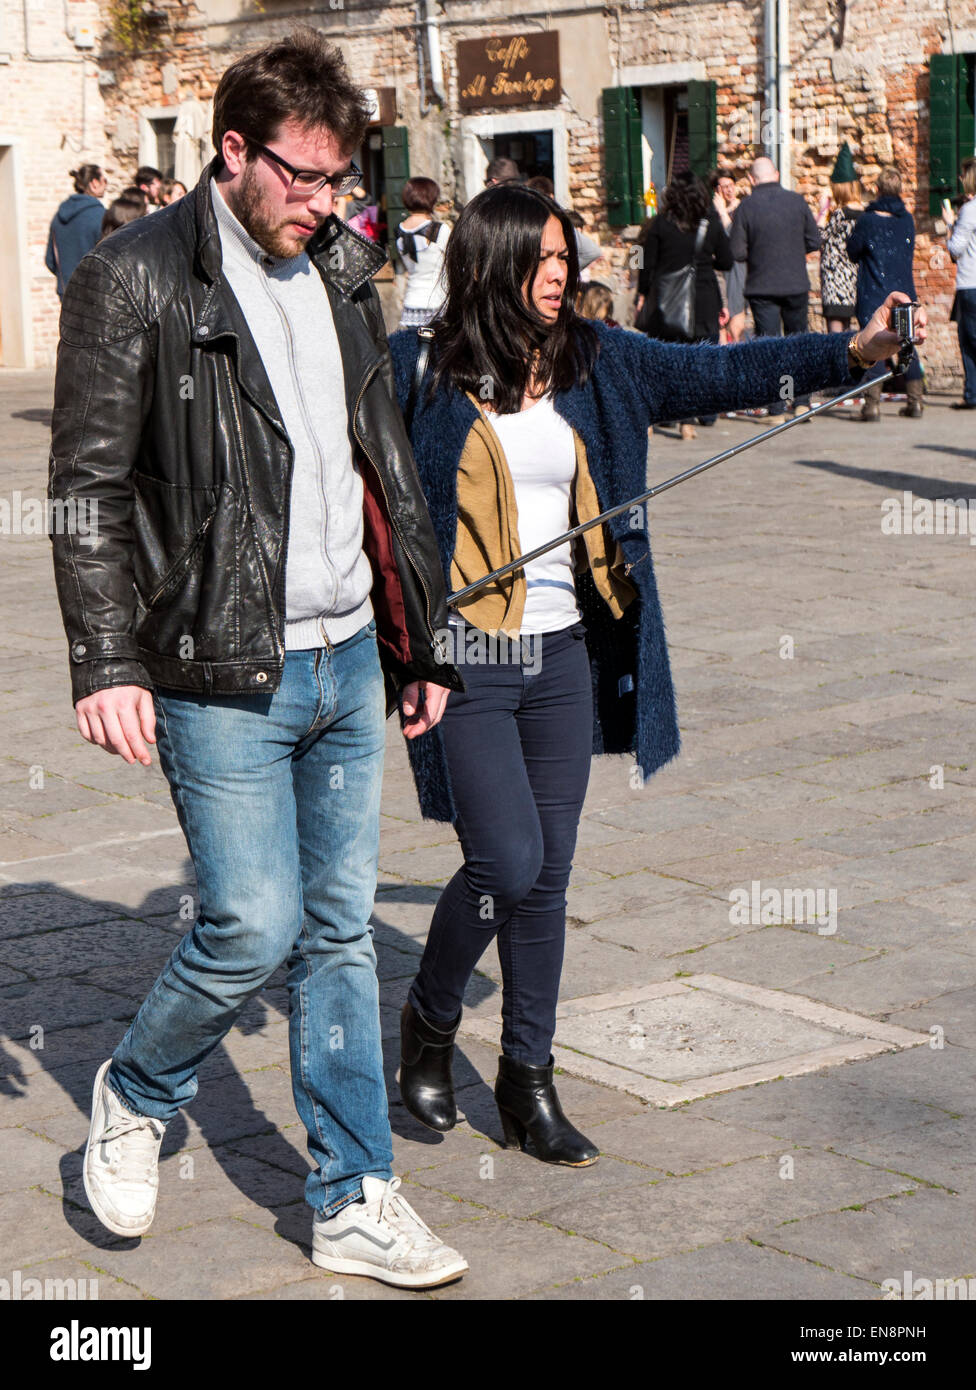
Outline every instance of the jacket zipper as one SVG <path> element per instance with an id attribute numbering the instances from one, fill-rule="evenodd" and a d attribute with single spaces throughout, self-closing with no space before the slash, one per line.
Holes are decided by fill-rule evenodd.
<path id="1" fill-rule="evenodd" d="M 423 576 L 419 568 L 413 560 L 396 520 L 389 501 L 389 496 L 380 470 L 373 459 L 358 429 L 358 410 L 365 390 L 379 366 L 379 362 L 375 362 L 360 389 L 353 412 L 353 428 L 356 439 L 373 469 L 383 493 L 390 522 L 403 550 L 417 577 L 424 593 L 428 628 L 428 633 L 433 634 L 430 594 Z M 436 645 L 432 642 L 432 649 Z"/>

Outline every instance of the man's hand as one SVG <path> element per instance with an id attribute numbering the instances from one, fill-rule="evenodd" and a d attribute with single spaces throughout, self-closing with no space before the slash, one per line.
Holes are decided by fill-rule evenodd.
<path id="1" fill-rule="evenodd" d="M 893 306 L 900 303 L 912 303 L 911 297 L 903 292 L 895 291 L 890 294 L 878 308 L 865 326 L 856 336 L 856 343 L 862 355 L 870 361 L 875 362 L 885 360 L 896 355 L 901 345 L 900 339 L 891 329 Z M 924 342 L 927 335 L 927 317 L 925 309 L 920 306 L 915 310 L 916 344 Z"/>
<path id="2" fill-rule="evenodd" d="M 402 689 L 400 700 L 400 706 L 403 717 L 402 730 L 406 738 L 412 739 L 426 732 L 440 721 L 451 690 L 428 681 L 410 682 Z"/>
<path id="3" fill-rule="evenodd" d="M 120 755 L 130 764 L 137 760 L 147 766 L 152 762 L 146 742 L 155 743 L 155 713 L 151 692 L 143 686 L 124 685 L 100 690 L 78 701 L 75 706 L 77 724 L 82 737 L 111 753 Z"/>

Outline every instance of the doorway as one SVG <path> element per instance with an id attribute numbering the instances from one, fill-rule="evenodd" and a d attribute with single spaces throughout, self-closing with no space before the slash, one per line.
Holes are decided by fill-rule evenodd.
<path id="1" fill-rule="evenodd" d="M 490 152 L 486 151 L 489 159 L 502 157 L 511 159 L 516 163 L 523 178 L 527 179 L 542 175 L 554 183 L 553 134 L 551 130 L 543 131 L 515 132 L 495 135 L 487 144 L 491 146 Z"/>
<path id="2" fill-rule="evenodd" d="M 33 349 L 29 297 L 29 281 L 27 265 L 26 224 L 19 145 L 13 141 L 5 143 L 0 140 L 0 365 L 21 368 L 33 366 Z"/>

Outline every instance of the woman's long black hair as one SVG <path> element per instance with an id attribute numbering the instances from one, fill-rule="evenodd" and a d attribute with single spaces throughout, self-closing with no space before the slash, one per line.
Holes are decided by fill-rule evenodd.
<path id="1" fill-rule="evenodd" d="M 574 306 L 579 283 L 579 266 L 575 231 L 564 210 L 545 194 L 513 182 L 490 186 L 466 204 L 450 237 L 445 255 L 446 303 L 430 326 L 435 331 L 430 393 L 444 381 L 489 401 L 493 409 L 503 414 L 518 412 L 533 373 L 550 390 L 563 390 L 586 383 L 598 351 L 597 333 L 589 323 L 576 314 Z M 567 281 L 556 321 L 545 320 L 524 296 L 523 285 L 532 286 L 539 267 L 543 228 L 551 215 L 560 221 L 568 250 Z"/>
<path id="2" fill-rule="evenodd" d="M 687 233 L 695 230 L 701 219 L 707 215 L 710 205 L 709 194 L 703 181 L 691 171 L 681 171 L 675 175 L 663 192 L 659 212 L 670 219 L 680 230 Z"/>

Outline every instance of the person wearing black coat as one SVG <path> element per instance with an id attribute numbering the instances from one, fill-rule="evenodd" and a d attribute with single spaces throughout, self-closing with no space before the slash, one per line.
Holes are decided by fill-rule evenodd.
<path id="1" fill-rule="evenodd" d="M 646 223 L 642 241 L 643 256 L 638 275 L 638 305 L 644 309 L 642 326 L 650 337 L 673 342 L 719 342 L 719 318 L 723 305 L 715 270 L 729 271 L 734 264 L 729 240 L 702 181 L 689 170 L 676 175 L 663 192 L 659 214 Z M 687 268 L 694 262 L 696 271 L 695 314 L 694 335 L 689 339 L 669 329 L 656 302 L 659 277 Z M 705 235 L 699 253 L 695 254 L 696 239 L 702 218 L 706 221 Z M 683 438 L 695 438 L 694 426 L 684 422 L 681 431 Z M 714 424 L 715 416 L 699 417 L 702 424 Z"/>

